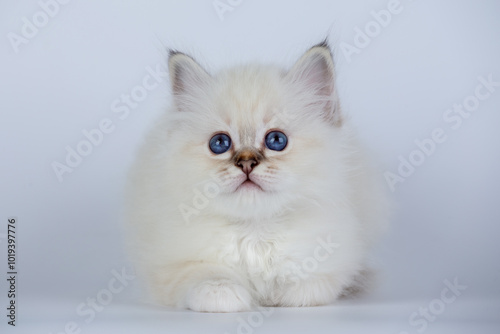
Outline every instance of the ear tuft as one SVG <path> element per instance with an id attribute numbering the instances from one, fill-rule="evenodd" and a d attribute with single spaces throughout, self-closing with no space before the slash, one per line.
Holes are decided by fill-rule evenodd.
<path id="1" fill-rule="evenodd" d="M 327 38 L 326 38 L 321 42 L 319 43 L 314 46 L 313 45 L 313 49 L 315 47 L 322 47 L 327 49 L 330 50 L 330 48 Z"/>
<path id="2" fill-rule="evenodd" d="M 169 54 L 169 58 L 177 54 L 182 53 L 177 50 L 173 49 L 169 49 L 168 54 Z"/>

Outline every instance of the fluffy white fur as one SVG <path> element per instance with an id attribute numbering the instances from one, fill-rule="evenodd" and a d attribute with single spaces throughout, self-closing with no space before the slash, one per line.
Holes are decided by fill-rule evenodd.
<path id="1" fill-rule="evenodd" d="M 385 204 L 384 197 L 348 122 L 341 113 L 336 92 L 333 61 L 328 46 L 324 43 L 309 49 L 289 71 L 274 66 L 252 65 L 233 68 L 211 76 L 186 54 L 171 52 L 169 63 L 174 103 L 171 109 L 163 115 L 146 139 L 131 173 L 128 201 L 129 238 L 139 274 L 145 278 L 154 297 L 165 305 L 205 312 L 229 312 L 249 310 L 256 306 L 310 306 L 330 303 L 357 285 L 366 269 L 368 249 L 385 222 Z M 260 164 L 250 173 L 252 181 L 262 187 L 239 187 L 247 176 L 233 161 L 235 155 L 245 151 L 261 153 Z M 282 151 L 272 151 L 264 147 L 264 137 L 270 129 L 278 129 L 288 136 L 288 146 Z M 226 153 L 215 155 L 210 151 L 208 141 L 217 132 L 229 133 L 233 147 Z"/>

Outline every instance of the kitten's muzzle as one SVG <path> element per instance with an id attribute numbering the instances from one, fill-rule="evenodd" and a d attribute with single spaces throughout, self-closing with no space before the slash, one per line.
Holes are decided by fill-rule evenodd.
<path id="1" fill-rule="evenodd" d="M 242 169 L 242 170 L 245 174 L 249 175 L 252 171 L 260 162 L 260 158 L 258 154 L 255 152 L 246 150 L 238 153 L 236 155 L 234 159 L 235 166 L 236 166 Z"/>

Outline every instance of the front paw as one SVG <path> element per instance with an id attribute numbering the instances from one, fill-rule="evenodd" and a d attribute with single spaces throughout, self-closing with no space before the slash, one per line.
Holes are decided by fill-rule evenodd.
<path id="1" fill-rule="evenodd" d="M 206 280 L 195 286 L 188 292 L 187 299 L 187 307 L 193 311 L 204 312 L 238 312 L 251 310 L 252 306 L 252 298 L 249 292 L 242 286 L 227 279 L 212 279 L 210 280 Z"/>

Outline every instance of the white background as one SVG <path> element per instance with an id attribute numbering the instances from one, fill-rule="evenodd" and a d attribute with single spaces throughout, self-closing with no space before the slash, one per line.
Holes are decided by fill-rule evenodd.
<path id="1" fill-rule="evenodd" d="M 7 217 L 18 217 L 18 333 L 60 333 L 72 321 L 82 333 L 141 331 L 169 333 L 200 332 L 208 333 L 349 332 L 389 333 L 500 332 L 500 177 L 500 86 L 455 129 L 442 118 L 446 111 L 474 94 L 480 76 L 500 83 L 500 4 L 496 1 L 400 1 L 400 12 L 351 58 L 342 53 L 341 45 L 355 45 L 356 27 L 362 30 L 374 20 L 371 11 L 386 9 L 389 1 L 242 1 L 220 19 L 211 1 L 72 1 L 60 8 L 37 33 L 15 49 L 9 40 L 8 33 L 22 35 L 23 17 L 30 21 L 43 9 L 37 1 L 2 1 L 0 5 L 0 153 L 0 182 L 1 255 L 5 254 Z M 199 314 L 165 309 L 138 303 L 139 282 L 133 280 L 91 321 L 75 312 L 77 307 L 108 287 L 113 271 L 130 270 L 121 243 L 122 197 L 126 174 L 140 140 L 154 120 L 170 103 L 167 80 L 155 89 L 123 120 L 111 109 L 112 102 L 141 85 L 148 68 L 166 64 L 167 48 L 176 48 L 194 56 L 211 71 L 250 61 L 268 62 L 289 66 L 309 47 L 321 41 L 327 35 L 336 53 L 338 85 L 343 105 L 381 165 L 381 177 L 386 170 L 397 174 L 401 156 L 407 159 L 417 148 L 415 141 L 429 138 L 434 129 L 442 128 L 447 138 L 391 193 L 396 204 L 391 229 L 377 252 L 381 270 L 379 287 L 368 297 L 324 307 L 301 309 L 276 309 L 273 314 Z M 103 119 L 110 119 L 115 127 L 60 183 L 52 167 L 54 161 L 65 163 L 67 145 L 74 149 L 85 138 L 81 131 L 97 128 Z M 468 287 L 452 302 L 437 310 L 445 282 L 455 280 Z M 408 321 L 413 313 L 432 305 L 437 312 L 425 329 Z M 7 284 L 1 279 L 1 328 L 6 328 Z M 6 268 L 6 255 L 1 256 L 1 267 Z"/>

